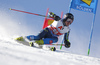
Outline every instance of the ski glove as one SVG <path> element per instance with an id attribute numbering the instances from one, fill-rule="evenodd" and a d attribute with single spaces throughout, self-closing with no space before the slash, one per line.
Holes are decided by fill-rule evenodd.
<path id="1" fill-rule="evenodd" d="M 51 12 L 47 13 L 49 14 L 49 17 L 54 18 L 54 16 L 55 14 Z"/>
<path id="2" fill-rule="evenodd" d="M 59 21 L 61 18 L 55 14 L 51 12 L 48 13 L 50 18 L 52 18 L 57 21 Z"/>
<path id="3" fill-rule="evenodd" d="M 65 43 L 65 47 L 68 48 L 70 47 L 71 43 L 70 44 L 69 40 L 65 40 L 64 43 Z"/>

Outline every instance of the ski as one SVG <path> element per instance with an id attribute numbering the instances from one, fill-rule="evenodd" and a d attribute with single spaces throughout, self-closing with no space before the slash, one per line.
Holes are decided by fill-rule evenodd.
<path id="1" fill-rule="evenodd" d="M 33 42 L 29 42 L 30 47 L 36 47 L 42 49 L 54 51 L 56 51 L 56 48 L 55 47 L 51 47 L 46 45 L 38 45 L 38 44 Z"/>
<path id="2" fill-rule="evenodd" d="M 55 47 L 51 47 L 46 45 L 39 45 L 33 41 L 31 42 L 26 39 L 27 38 L 20 37 L 19 41 L 18 38 L 14 39 L 15 41 L 21 44 L 35 48 L 37 48 L 47 50 L 56 51 L 56 48 Z"/>
<path id="3" fill-rule="evenodd" d="M 60 45 L 64 46 L 64 44 L 59 44 L 55 43 L 57 44 L 44 44 L 47 45 L 51 45 L 62 46 Z"/>

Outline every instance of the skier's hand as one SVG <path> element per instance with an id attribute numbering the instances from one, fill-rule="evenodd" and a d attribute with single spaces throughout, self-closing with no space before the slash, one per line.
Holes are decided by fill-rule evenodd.
<path id="1" fill-rule="evenodd" d="M 54 15 L 56 15 L 52 12 L 47 13 L 49 14 L 49 17 L 54 18 Z"/>
<path id="2" fill-rule="evenodd" d="M 71 43 L 67 40 L 65 40 L 64 43 L 65 43 L 65 47 L 68 48 L 70 47 Z"/>
<path id="3" fill-rule="evenodd" d="M 55 14 L 51 12 L 48 13 L 50 18 L 52 18 L 57 21 L 59 21 L 61 18 Z"/>

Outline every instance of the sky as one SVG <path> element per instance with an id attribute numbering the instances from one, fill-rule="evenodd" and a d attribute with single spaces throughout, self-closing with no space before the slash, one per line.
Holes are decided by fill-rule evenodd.
<path id="1" fill-rule="evenodd" d="M 41 31 L 39 30 L 42 30 L 43 23 L 44 21 L 44 17 L 22 13 L 9 10 L 9 8 L 11 8 L 25 11 L 39 14 L 45 15 L 46 13 L 47 8 L 49 8 L 49 11 L 54 13 L 59 16 L 61 16 L 61 14 L 62 10 L 64 14 L 68 12 L 70 3 L 71 0 L 62 0 L 64 1 L 60 0 L 15 0 L 17 1 L 13 0 L 0 0 L 0 25 L 1 23 L 0 29 L 0 31 L 1 29 L 3 36 L 5 32 L 5 36 L 9 37 L 18 36 L 36 35 Z M 71 13 L 73 14 L 75 18 L 73 23 L 70 25 L 71 31 L 69 36 L 69 40 L 71 43 L 71 47 L 68 49 L 67 49 L 63 47 L 64 50 L 69 51 L 69 53 L 71 53 L 83 55 L 87 55 L 89 42 L 90 38 L 91 28 L 93 16 L 93 14 L 91 13 L 84 12 L 72 9 L 71 8 Z M 99 48 L 100 44 L 99 42 L 100 38 L 99 32 L 100 34 L 100 30 L 99 27 L 100 29 L 99 23 L 100 25 L 99 19 L 100 15 L 99 11 L 100 13 L 100 1 L 98 1 L 98 5 L 95 19 L 94 29 L 93 36 L 91 44 L 90 56 L 95 57 L 96 57 L 100 58 L 100 49 L 99 51 L 100 47 Z M 61 43 L 62 36 L 61 36 L 58 43 Z"/>

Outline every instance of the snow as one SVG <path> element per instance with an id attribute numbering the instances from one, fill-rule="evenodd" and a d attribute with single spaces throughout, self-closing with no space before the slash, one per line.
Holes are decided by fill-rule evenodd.
<path id="1" fill-rule="evenodd" d="M 49 51 L 41 49 L 34 48 L 20 44 L 15 41 L 12 39 L 6 38 L 4 39 L 0 38 L 0 65 L 100 65 L 100 59 L 98 58 L 91 57 L 87 56 L 78 55 L 69 53 L 68 52 L 59 50 L 55 52 L 51 51 Z"/>
<path id="2" fill-rule="evenodd" d="M 0 65 L 100 65 L 100 58 L 98 58 L 86 56 L 74 54 L 69 53 L 68 51 L 61 50 L 55 51 L 57 52 L 49 51 L 41 49 L 34 48 L 20 44 L 15 41 L 11 38 L 13 35 L 18 36 L 14 34 L 19 34 L 19 36 L 23 34 L 20 32 L 24 32 L 28 33 L 26 28 L 28 27 L 24 27 L 20 24 L 16 23 L 16 19 L 15 21 L 12 17 L 10 17 L 5 13 L 4 15 L 0 16 L 0 21 L 1 19 L 0 25 L 1 23 L 0 28 Z M 26 35 L 25 33 L 22 35 Z M 20 25 L 22 26 L 19 26 Z M 23 30 L 24 29 L 26 30 Z"/>

